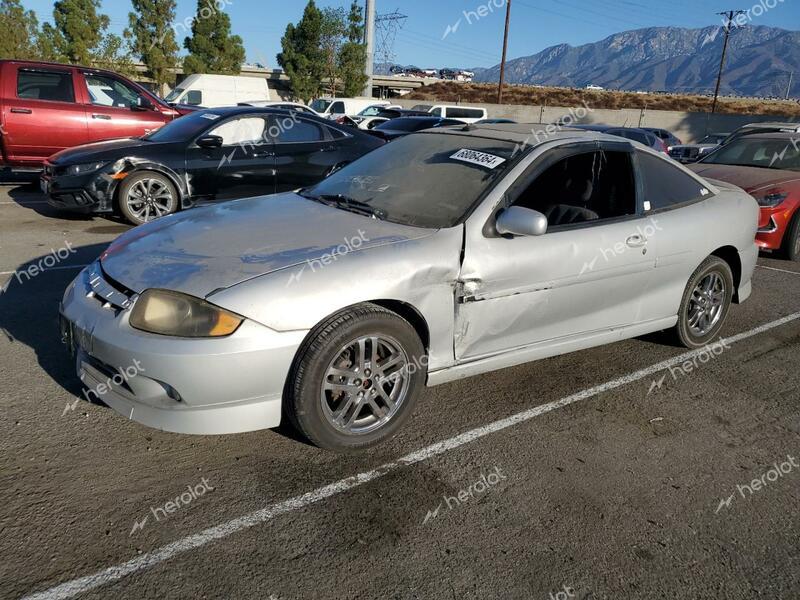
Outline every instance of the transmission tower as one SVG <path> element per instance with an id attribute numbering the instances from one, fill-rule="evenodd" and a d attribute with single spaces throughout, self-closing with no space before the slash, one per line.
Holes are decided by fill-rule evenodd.
<path id="1" fill-rule="evenodd" d="M 395 57 L 394 48 L 398 31 L 404 26 L 407 16 L 396 10 L 394 12 L 386 14 L 377 15 L 375 20 L 377 37 L 377 45 L 376 55 L 383 64 L 388 65 L 394 62 Z"/>

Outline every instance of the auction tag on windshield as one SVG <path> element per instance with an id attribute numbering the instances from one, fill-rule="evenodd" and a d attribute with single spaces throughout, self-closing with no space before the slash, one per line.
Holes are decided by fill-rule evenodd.
<path id="1" fill-rule="evenodd" d="M 450 157 L 451 159 L 478 165 L 493 169 L 505 162 L 504 158 L 490 154 L 473 150 L 465 149 L 461 149 Z"/>
<path id="2" fill-rule="evenodd" d="M 215 114 L 211 113 L 205 113 L 200 116 L 203 118 L 211 120 L 216 120 L 220 118 L 220 115 Z"/>

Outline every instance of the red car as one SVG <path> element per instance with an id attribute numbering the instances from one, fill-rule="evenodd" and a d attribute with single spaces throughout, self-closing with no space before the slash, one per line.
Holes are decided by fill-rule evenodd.
<path id="1" fill-rule="evenodd" d="M 0 60 L 0 166 L 23 167 L 40 167 L 46 158 L 63 149 L 91 142 L 114 138 L 139 137 L 194 109 L 171 106 L 143 87 L 113 72 L 79 66 L 27 61 Z"/>
<path id="2" fill-rule="evenodd" d="M 747 135 L 734 140 L 724 145 L 698 163 L 687 167 L 705 178 L 721 180 L 742 188 L 754 197 L 761 207 L 758 233 L 756 239 L 757 246 L 766 250 L 778 251 L 791 260 L 800 261 L 800 133 L 767 133 Z"/>

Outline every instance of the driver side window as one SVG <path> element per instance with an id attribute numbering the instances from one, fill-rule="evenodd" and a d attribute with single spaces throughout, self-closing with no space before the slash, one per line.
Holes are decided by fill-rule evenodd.
<path id="1" fill-rule="evenodd" d="M 128 108 L 137 103 L 139 95 L 137 91 L 133 89 L 116 79 L 98 74 L 85 74 L 87 88 L 93 105 L 120 108 Z"/>
<path id="2" fill-rule="evenodd" d="M 223 146 L 228 146 L 240 144 L 253 144 L 264 143 L 266 122 L 264 118 L 260 117 L 243 117 L 238 119 L 234 119 L 225 123 L 211 130 L 208 134 L 222 137 L 223 141 Z"/>
<path id="3" fill-rule="evenodd" d="M 636 187 L 631 155 L 627 152 L 598 150 L 565 157 L 546 169 L 515 198 L 512 205 L 532 209 L 544 214 L 548 219 L 549 228 L 590 223 L 636 215 Z"/>

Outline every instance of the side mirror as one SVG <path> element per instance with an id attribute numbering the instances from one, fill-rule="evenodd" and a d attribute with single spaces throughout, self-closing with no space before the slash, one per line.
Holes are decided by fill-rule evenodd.
<path id="1" fill-rule="evenodd" d="M 147 97 L 143 95 L 139 95 L 136 100 L 131 106 L 131 110 L 138 110 L 143 111 L 150 110 L 154 110 L 155 107 L 152 101 Z"/>
<path id="2" fill-rule="evenodd" d="M 204 148 L 218 148 L 222 147 L 223 143 L 223 137 L 216 135 L 205 135 L 196 141 L 197 146 Z"/>
<path id="3" fill-rule="evenodd" d="M 544 235 L 547 231 L 548 225 L 548 221 L 546 216 L 540 212 L 522 207 L 513 206 L 504 210 L 498 217 L 496 221 L 496 229 L 499 234 L 503 235 L 507 234 L 521 236 L 539 236 Z"/>

